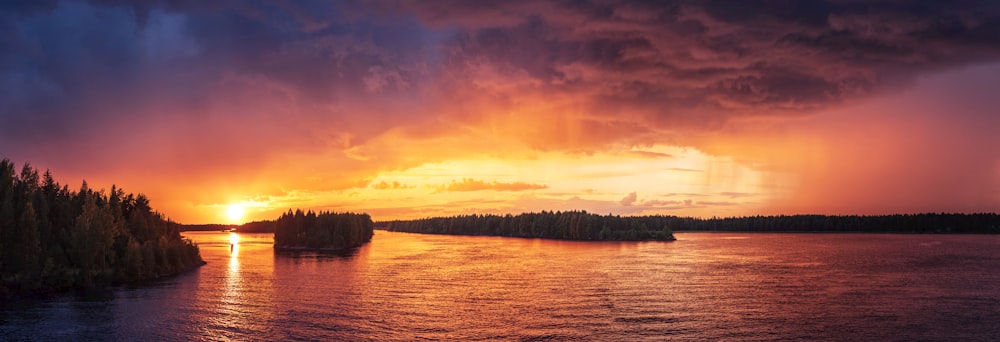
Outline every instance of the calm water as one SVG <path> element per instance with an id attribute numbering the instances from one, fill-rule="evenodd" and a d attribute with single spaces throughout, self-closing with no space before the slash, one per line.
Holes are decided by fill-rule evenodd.
<path id="1" fill-rule="evenodd" d="M 269 235 L 245 234 L 231 253 L 228 233 L 185 233 L 200 244 L 207 265 L 196 271 L 142 288 L 121 288 L 94 296 L 67 295 L 0 310 L 0 340 L 413 340 L 418 339 L 471 340 L 491 339 L 544 340 L 997 340 L 1000 334 L 1000 236 L 769 234 L 678 233 L 676 243 L 587 243 L 504 238 L 425 235 L 378 231 L 372 243 L 350 255 L 274 254 Z"/>

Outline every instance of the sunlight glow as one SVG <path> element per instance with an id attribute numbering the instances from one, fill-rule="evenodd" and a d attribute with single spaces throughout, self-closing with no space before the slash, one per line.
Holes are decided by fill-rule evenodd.
<path id="1" fill-rule="evenodd" d="M 240 238 L 238 234 L 239 233 L 231 232 L 229 236 L 230 243 L 233 245 L 237 245 L 239 243 L 240 239 Z"/>
<path id="2" fill-rule="evenodd" d="M 234 222 L 242 219 L 245 213 L 245 208 L 240 204 L 231 204 L 226 211 L 226 215 L 228 219 Z"/>

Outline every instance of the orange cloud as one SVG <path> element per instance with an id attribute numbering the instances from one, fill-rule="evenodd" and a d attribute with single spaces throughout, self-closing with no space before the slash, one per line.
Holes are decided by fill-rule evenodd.
<path id="1" fill-rule="evenodd" d="M 631 192 L 619 201 L 619 203 L 623 206 L 630 206 L 634 204 L 637 200 L 637 193 L 635 192 Z"/>
<path id="2" fill-rule="evenodd" d="M 392 181 L 391 183 L 386 181 L 382 181 L 371 185 L 371 188 L 378 190 L 401 189 L 410 189 L 415 187 L 400 183 L 397 181 Z"/>
<path id="3" fill-rule="evenodd" d="M 479 191 L 483 190 L 506 191 L 521 191 L 543 189 L 548 187 L 546 185 L 521 182 L 513 182 L 507 183 L 494 181 L 490 182 L 467 178 L 465 178 L 460 181 L 453 181 L 448 184 L 435 187 L 437 191 Z"/>
<path id="4" fill-rule="evenodd" d="M 815 212 L 850 213 L 995 210 L 1000 204 L 1000 166 L 996 91 L 1000 65 L 987 64 L 965 71 L 962 66 L 1000 61 L 999 6 L 986 2 L 918 7 L 892 2 L 860 6 L 832 1 L 823 6 L 732 7 L 713 2 L 690 2 L 672 6 L 634 2 L 548 2 L 512 0 L 484 7 L 480 2 L 443 0 L 430 2 L 326 2 L 196 6 L 192 4 L 124 6 L 113 3 L 54 3 L 31 9 L 12 8 L 2 16 L 9 33 L 2 42 L 0 80 L 0 153 L 48 169 L 71 184 L 83 178 L 96 188 L 116 185 L 149 195 L 155 207 L 182 223 L 217 222 L 228 203 L 246 203 L 250 219 L 269 219 L 290 207 L 351 209 L 404 218 L 449 213 L 585 209 L 626 214 L 665 212 L 701 216 Z M 87 44 L 73 37 L 115 35 L 115 44 Z M 638 198 L 636 191 L 675 195 L 668 200 Z M 60 54 L 38 54 L 39 45 Z"/>

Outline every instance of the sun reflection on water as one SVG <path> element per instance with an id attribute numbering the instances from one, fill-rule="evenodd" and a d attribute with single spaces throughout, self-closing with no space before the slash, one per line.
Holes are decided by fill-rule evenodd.
<path id="1" fill-rule="evenodd" d="M 244 281 L 242 273 L 242 267 L 239 252 L 240 247 L 239 242 L 239 237 L 237 233 L 230 233 L 229 239 L 231 252 L 225 274 L 220 305 L 217 312 L 222 314 L 215 318 L 213 324 L 224 331 L 235 329 L 246 324 L 246 318 L 244 314 Z M 216 336 L 225 339 L 231 338 L 224 333 L 220 336 Z"/>
<path id="2" fill-rule="evenodd" d="M 240 242 L 240 238 L 238 233 L 234 232 L 230 232 L 229 237 L 229 241 L 231 245 L 236 245 Z"/>
<path id="3" fill-rule="evenodd" d="M 231 254 L 229 259 L 228 268 L 226 273 L 225 282 L 224 302 L 230 302 L 230 298 L 234 301 L 238 300 L 240 296 L 239 290 L 241 286 L 242 278 L 240 270 L 239 247 L 238 240 L 240 239 L 236 233 L 231 233 L 230 237 L 231 245 Z"/>

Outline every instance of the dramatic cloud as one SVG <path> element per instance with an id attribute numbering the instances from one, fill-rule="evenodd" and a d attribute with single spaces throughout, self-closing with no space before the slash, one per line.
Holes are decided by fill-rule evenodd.
<path id="1" fill-rule="evenodd" d="M 796 162 L 787 165 L 796 188 L 793 196 L 774 202 L 775 211 L 816 211 L 842 213 L 888 213 L 906 211 L 994 211 L 1000 203 L 1000 156 L 996 152 L 1000 146 L 994 127 L 1000 127 L 1000 118 L 995 113 L 1000 104 L 992 85 L 1000 75 L 1000 67 L 995 66 L 977 67 L 925 79 L 917 86 L 901 94 L 884 98 L 857 106 L 838 109 L 797 124 L 796 134 L 803 142 L 807 131 L 815 141 L 808 157 L 795 158 Z M 870 113 L 883 113 L 874 118 Z"/>
<path id="2" fill-rule="evenodd" d="M 620 1 L 346 1 L 238 1 L 9 1 L 0 5 L 0 154 L 49 169 L 72 184 L 82 177 L 99 186 L 120 185 L 150 194 L 156 207 L 182 221 L 208 222 L 226 203 L 247 202 L 264 218 L 290 205 L 364 210 L 365 204 L 380 200 L 379 215 L 420 216 L 463 202 L 467 210 L 509 211 L 571 205 L 635 214 L 661 210 L 694 215 L 811 212 L 990 210 L 1000 204 L 1000 161 L 989 151 L 997 146 L 994 96 L 1000 59 L 1000 5 L 985 1 Z M 668 199 L 621 200 L 621 194 L 637 189 L 652 193 L 705 194 Z M 474 190 L 495 190 L 508 197 L 466 198 Z M 509 193 L 528 190 L 541 197 L 515 200 Z"/>
<path id="3" fill-rule="evenodd" d="M 915 75 L 978 61 L 995 60 L 1000 53 L 998 7 L 982 2 L 862 2 L 683 1 L 665 5 L 657 3 L 560 2 L 510 1 L 488 6 L 462 1 L 408 2 L 401 11 L 412 11 L 431 26 L 459 29 L 448 55 L 449 68 L 463 70 L 474 90 L 516 103 L 518 93 L 546 92 L 554 99 L 579 98 L 568 105 L 585 115 L 612 116 L 628 111 L 661 128 L 679 124 L 702 127 L 720 124 L 728 117 L 752 115 L 801 114 L 874 93 L 911 80 Z"/>

